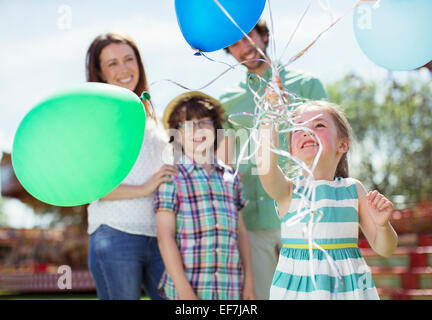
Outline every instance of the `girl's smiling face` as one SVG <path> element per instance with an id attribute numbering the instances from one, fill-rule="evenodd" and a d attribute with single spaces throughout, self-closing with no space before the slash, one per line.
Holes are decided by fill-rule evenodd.
<path id="1" fill-rule="evenodd" d="M 328 111 L 315 107 L 310 107 L 303 111 L 299 116 L 296 122 L 300 127 L 292 133 L 291 140 L 291 153 L 306 163 L 313 161 L 319 150 L 319 140 L 321 143 L 322 150 L 321 157 L 324 158 L 335 156 L 337 157 L 340 144 L 340 140 L 336 126 L 332 116 Z M 312 131 L 309 131 L 301 129 L 301 127 L 306 127 Z"/>

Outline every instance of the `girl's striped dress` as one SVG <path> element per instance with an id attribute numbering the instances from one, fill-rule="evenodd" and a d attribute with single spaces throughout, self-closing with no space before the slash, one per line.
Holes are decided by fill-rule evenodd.
<path id="1" fill-rule="evenodd" d="M 358 205 L 358 195 L 355 180 L 348 178 L 336 178 L 332 181 L 322 180 L 313 181 L 311 186 L 315 186 L 315 207 L 323 213 L 321 219 L 315 226 L 313 230 L 313 239 L 320 246 L 335 260 L 342 277 L 342 283 L 332 269 L 323 252 L 317 248 L 313 248 L 313 267 L 315 278 L 316 290 L 313 283 L 309 267 L 309 254 L 307 236 L 303 231 L 309 215 L 293 226 L 287 226 L 287 220 L 295 215 L 307 180 L 302 177 L 295 186 L 289 211 L 281 220 L 282 248 L 270 291 L 270 299 L 284 300 L 299 299 L 368 299 L 379 299 L 370 271 L 358 247 L 358 230 L 359 226 Z M 334 296 L 335 281 L 338 281 L 338 290 Z"/>

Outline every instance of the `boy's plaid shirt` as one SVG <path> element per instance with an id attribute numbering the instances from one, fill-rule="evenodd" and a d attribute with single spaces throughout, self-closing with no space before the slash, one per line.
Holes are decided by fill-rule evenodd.
<path id="1" fill-rule="evenodd" d="M 234 177 L 234 170 L 215 158 L 215 164 L 209 176 L 202 167 L 196 165 L 189 160 L 176 165 L 180 173 L 170 182 L 162 183 L 155 194 L 154 211 L 165 210 L 173 212 L 176 216 L 177 225 L 176 240 L 183 262 L 185 273 L 195 292 L 200 299 L 241 299 L 243 283 L 243 274 L 237 242 L 238 213 L 248 203 L 243 196 L 242 188 L 238 176 Z M 160 283 L 160 288 L 167 298 L 172 299 L 178 298 L 173 282 L 169 275 L 165 272 Z"/>

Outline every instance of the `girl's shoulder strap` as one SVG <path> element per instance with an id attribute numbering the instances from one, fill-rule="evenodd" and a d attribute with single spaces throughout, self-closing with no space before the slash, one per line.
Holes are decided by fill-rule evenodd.
<path id="1" fill-rule="evenodd" d="M 345 186 L 350 193 L 353 197 L 358 199 L 359 195 L 359 188 L 362 188 L 362 184 L 356 179 L 354 178 L 348 177 L 346 178 L 340 178 L 343 186 Z"/>
<path id="2" fill-rule="evenodd" d="M 357 179 L 349 177 L 345 178 L 339 177 L 334 179 L 338 181 L 339 181 L 341 185 L 347 186 L 348 187 L 355 184 L 359 184 L 359 181 Z"/>

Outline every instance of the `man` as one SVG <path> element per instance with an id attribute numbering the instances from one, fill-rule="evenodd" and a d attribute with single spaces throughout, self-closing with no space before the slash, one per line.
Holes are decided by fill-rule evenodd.
<path id="1" fill-rule="evenodd" d="M 256 171 L 254 158 L 247 161 L 249 163 L 240 165 L 240 170 L 246 198 L 250 201 L 245 209 L 243 217 L 247 228 L 250 241 L 255 288 L 257 299 L 268 299 L 273 275 L 277 264 L 279 251 L 281 246 L 280 227 L 280 222 L 278 217 L 275 213 L 274 201 L 267 195 L 262 186 Z M 227 115 L 242 112 L 253 113 L 255 108 L 254 97 L 249 87 L 256 91 L 260 88 L 260 94 L 264 94 L 265 83 L 260 85 L 260 81 L 255 77 L 249 77 L 252 73 L 258 75 L 268 82 L 272 79 L 272 71 L 268 63 L 255 59 L 264 59 L 246 37 L 224 49 L 239 62 L 252 59 L 244 64 L 247 69 L 247 75 L 245 81 L 240 83 L 238 87 L 225 93 L 220 99 L 225 109 Z M 286 90 L 300 97 L 315 100 L 327 99 L 327 94 L 321 82 L 309 74 L 283 69 L 279 75 Z M 224 126 L 228 135 L 231 130 L 231 136 L 226 136 L 218 151 L 218 156 L 227 163 L 236 166 L 241 146 L 235 140 L 232 133 L 236 131 L 235 136 L 239 137 L 240 130 L 246 130 L 226 122 Z M 264 20 L 260 20 L 248 35 L 267 56 L 266 50 L 269 42 L 269 31 Z M 286 137 L 280 137 L 280 144 L 286 150 Z M 280 165 L 283 169 L 287 163 L 286 159 L 280 159 Z M 234 155 L 234 144 L 238 155 Z M 246 123 L 242 124 L 247 127 Z"/>

